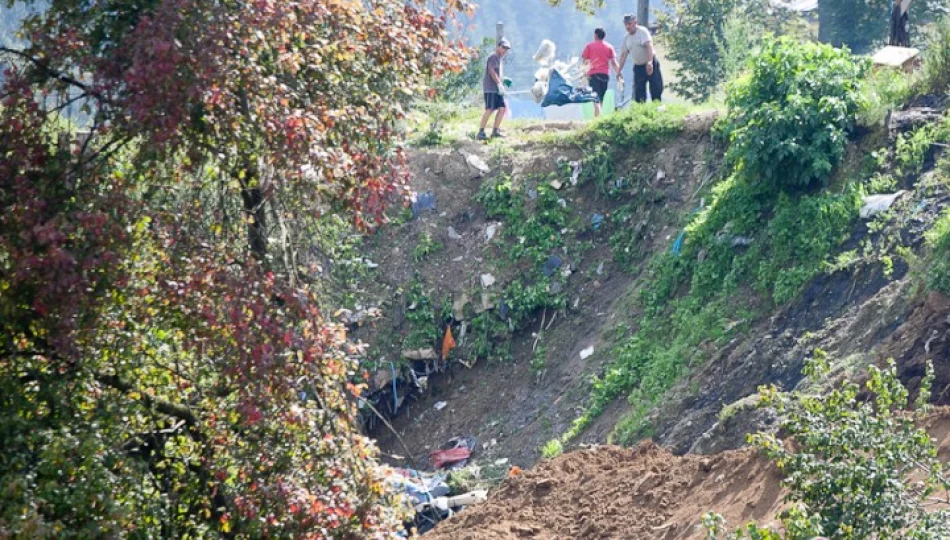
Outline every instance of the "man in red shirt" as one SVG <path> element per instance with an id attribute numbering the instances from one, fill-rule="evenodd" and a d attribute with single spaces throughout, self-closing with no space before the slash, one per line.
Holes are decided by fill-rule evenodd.
<path id="1" fill-rule="evenodd" d="M 591 87 L 595 92 L 599 99 L 594 105 L 596 117 L 600 115 L 601 107 L 609 82 L 610 67 L 612 67 L 617 76 L 618 81 L 622 83 L 623 79 L 614 48 L 608 43 L 604 41 L 606 34 L 603 28 L 596 28 L 594 32 L 594 40 L 586 45 L 581 56 L 590 64 L 588 75 Z"/>

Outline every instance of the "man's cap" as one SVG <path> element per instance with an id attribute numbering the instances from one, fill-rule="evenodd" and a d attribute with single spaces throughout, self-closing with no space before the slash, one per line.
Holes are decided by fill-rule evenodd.
<path id="1" fill-rule="evenodd" d="M 624 14 L 623 19 L 624 23 L 627 23 L 637 19 L 637 15 L 633 14 Z"/>
<path id="2" fill-rule="evenodd" d="M 511 45 L 509 41 L 508 40 L 503 38 L 499 41 L 497 45 L 506 49 L 511 49 Z"/>

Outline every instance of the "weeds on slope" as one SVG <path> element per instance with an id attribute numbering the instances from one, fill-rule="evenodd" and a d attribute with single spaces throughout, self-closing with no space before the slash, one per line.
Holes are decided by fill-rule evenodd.
<path id="1" fill-rule="evenodd" d="M 864 63 L 830 47 L 779 40 L 768 44 L 753 60 L 753 74 L 732 85 L 729 102 L 731 110 L 719 131 L 730 139 L 729 160 L 733 171 L 711 190 L 711 203 L 687 219 L 683 234 L 668 251 L 655 256 L 650 264 L 648 282 L 638 298 L 645 315 L 614 348 L 614 359 L 602 376 L 594 380 L 589 407 L 560 439 L 565 443 L 581 432 L 616 398 L 627 393 L 632 410 L 616 427 L 612 437 L 620 443 L 632 442 L 647 431 L 646 415 L 683 375 L 767 310 L 793 299 L 807 282 L 824 270 L 833 251 L 847 238 L 859 211 L 862 191 L 853 183 L 834 190 L 820 189 L 844 154 L 848 134 L 864 99 L 855 78 L 863 72 Z"/>

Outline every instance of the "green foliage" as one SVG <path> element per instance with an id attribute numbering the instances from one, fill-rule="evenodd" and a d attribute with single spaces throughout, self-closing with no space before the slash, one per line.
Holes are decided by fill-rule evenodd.
<path id="1" fill-rule="evenodd" d="M 872 127 L 882 125 L 889 111 L 899 107 L 911 97 L 915 89 L 915 79 L 906 75 L 903 71 L 894 69 L 875 69 L 868 73 L 863 86 L 863 107 L 859 114 L 859 124 Z"/>
<path id="2" fill-rule="evenodd" d="M 435 97 L 440 101 L 451 103 L 461 103 L 481 94 L 481 83 L 484 72 L 484 63 L 487 58 L 494 50 L 494 39 L 485 36 L 478 48 L 478 53 L 471 56 L 463 69 L 456 72 L 443 73 L 430 84 L 436 92 Z"/>
<path id="3" fill-rule="evenodd" d="M 908 133 L 901 133 L 897 139 L 895 157 L 901 173 L 906 174 L 912 174 L 920 172 L 927 156 L 935 148 L 935 144 L 947 144 L 950 140 L 950 117 L 945 116 L 941 121 L 923 125 Z"/>
<path id="4" fill-rule="evenodd" d="M 924 61 L 922 81 L 922 88 L 924 92 L 945 95 L 950 91 L 950 15 L 946 15 L 937 21 L 930 30 L 924 54 Z"/>
<path id="5" fill-rule="evenodd" d="M 485 209 L 488 218 L 507 218 L 515 220 L 520 218 L 523 206 L 523 202 L 518 193 L 514 193 L 511 178 L 503 175 L 487 181 L 482 184 L 476 197 L 476 201 L 480 203 Z"/>
<path id="6" fill-rule="evenodd" d="M 507 361 L 511 359 L 510 341 L 511 333 L 509 326 L 503 321 L 490 309 L 477 315 L 472 319 L 469 334 L 467 347 L 476 358 L 481 358 L 490 360 Z"/>
<path id="7" fill-rule="evenodd" d="M 679 64 L 678 80 L 670 86 L 678 94 L 695 101 L 704 101 L 725 81 L 738 72 L 761 41 L 766 33 L 800 35 L 803 31 L 801 22 L 796 15 L 773 7 L 765 0 L 700 0 L 694 1 L 674 0 L 666 4 L 673 10 L 669 15 L 659 15 L 666 32 L 661 37 L 668 50 L 668 57 Z"/>
<path id="8" fill-rule="evenodd" d="M 635 103 L 615 114 L 600 117 L 589 125 L 579 136 L 592 144 L 605 143 L 616 149 L 646 148 L 683 130 L 685 116 L 691 111 L 688 106 L 677 104 L 661 104 L 652 102 L 640 104 Z"/>
<path id="9" fill-rule="evenodd" d="M 544 459 L 552 459 L 560 456 L 563 452 L 563 445 L 559 439 L 552 439 L 543 445 L 541 449 L 541 454 Z"/>
<path id="10" fill-rule="evenodd" d="M 832 169 L 842 156 L 847 143 L 847 135 L 861 106 L 860 81 L 868 66 L 868 60 L 852 57 L 848 51 L 811 43 L 801 44 L 788 39 L 766 40 L 761 50 L 752 60 L 751 73 L 737 81 L 730 89 L 727 102 L 730 110 L 724 126 L 730 145 L 726 160 L 743 170 L 747 177 L 756 178 L 776 189 L 803 189 L 824 183 Z"/>
<path id="11" fill-rule="evenodd" d="M 566 297 L 562 294 L 552 293 L 552 280 L 541 278 L 531 285 L 524 285 L 521 280 L 513 280 L 505 290 L 504 299 L 509 308 L 509 315 L 512 326 L 519 327 L 534 313 L 543 308 L 549 308 L 553 310 L 563 309 L 566 305 Z"/>
<path id="12" fill-rule="evenodd" d="M 565 442 L 580 432 L 615 398 L 626 393 L 633 410 L 617 425 L 612 435 L 619 443 L 631 442 L 648 432 L 647 413 L 691 367 L 702 363 L 709 353 L 744 328 L 770 303 L 782 304 L 794 298 L 808 281 L 826 269 L 834 251 L 849 235 L 861 204 L 861 191 L 856 184 L 847 184 L 837 193 L 824 191 L 808 194 L 786 194 L 774 183 L 764 182 L 749 170 L 748 163 L 763 161 L 758 152 L 776 151 L 764 140 L 758 147 L 750 140 L 764 119 L 755 116 L 757 108 L 776 105 L 751 99 L 750 88 L 756 86 L 754 94 L 765 93 L 771 83 L 773 96 L 785 95 L 776 87 L 807 82 L 840 94 L 840 85 L 811 80 L 821 71 L 803 60 L 830 59 L 855 69 L 846 53 L 809 45 L 802 52 L 787 51 L 798 46 L 788 41 L 771 42 L 757 61 L 762 77 L 757 83 L 745 82 L 733 104 L 732 117 L 751 120 L 733 139 L 732 153 L 739 139 L 751 156 L 732 162 L 737 168 L 711 189 L 711 203 L 689 216 L 678 253 L 668 250 L 653 257 L 647 270 L 648 281 L 640 288 L 639 303 L 644 310 L 635 332 L 619 340 L 604 376 L 594 379 L 589 406 L 564 436 Z M 629 231 L 616 231 L 611 239 L 617 257 L 635 249 L 636 235 Z M 806 154 L 799 152 L 789 155 L 787 160 L 836 160 L 829 155 L 819 156 L 817 152 L 842 152 L 844 140 L 838 148 L 817 145 Z M 825 102 L 827 97 L 807 91 L 814 102 Z M 797 90 L 788 89 L 794 102 L 802 99 Z M 783 133 L 786 138 L 801 135 L 797 133 Z M 834 125 L 825 125 L 826 131 L 836 129 Z"/>
<path id="13" fill-rule="evenodd" d="M 950 210 L 943 213 L 930 230 L 926 234 L 927 244 L 931 251 L 931 261 L 928 266 L 927 275 L 928 287 L 950 297 Z"/>
<path id="14" fill-rule="evenodd" d="M 429 255 L 437 252 L 443 249 L 443 245 L 434 239 L 428 231 L 420 233 L 418 241 L 413 251 L 413 260 L 418 263 L 424 260 Z"/>
<path id="15" fill-rule="evenodd" d="M 767 538 L 794 540 L 810 540 L 818 535 L 844 539 L 885 538 L 946 538 L 950 533 L 950 511 L 928 509 L 929 497 L 937 491 L 950 489 L 950 484 L 929 434 L 915 423 L 921 416 L 903 412 L 908 405 L 908 392 L 898 380 L 895 364 L 892 359 L 884 370 L 871 366 L 867 389 L 873 396 L 871 401 L 861 398 L 858 384 L 846 382 L 826 395 L 782 394 L 773 386 L 760 390 L 761 405 L 775 408 L 781 419 L 781 432 L 794 441 L 794 445 L 786 445 L 774 435 L 761 433 L 750 436 L 750 441 L 776 463 L 785 476 L 783 483 L 789 491 L 786 500 L 795 504 L 782 515 L 783 534 L 752 524 L 732 534 L 726 532 L 722 518 L 711 515 L 704 519 L 712 538 Z M 819 384 L 828 370 L 827 358 L 820 350 L 804 370 L 812 383 Z M 919 412 L 925 410 L 934 368 L 929 364 L 916 405 Z"/>
<path id="16" fill-rule="evenodd" d="M 411 329 L 403 340 L 403 349 L 414 349 L 433 346 L 438 338 L 439 328 L 433 304 L 424 289 L 421 281 L 418 276 L 409 283 L 406 292 L 406 309 L 405 318 Z"/>

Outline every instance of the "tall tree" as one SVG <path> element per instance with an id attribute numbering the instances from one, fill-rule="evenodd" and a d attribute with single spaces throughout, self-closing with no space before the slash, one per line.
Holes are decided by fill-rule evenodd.
<path id="1" fill-rule="evenodd" d="M 401 519 L 374 466 L 374 449 L 354 425 L 356 351 L 341 328 L 321 314 L 305 252 L 307 226 L 323 212 L 345 212 L 364 228 L 380 222 L 385 202 L 400 194 L 405 178 L 398 126 L 410 101 L 427 91 L 421 83 L 462 66 L 468 49 L 450 41 L 448 27 L 461 4 L 394 0 L 208 1 L 200 0 L 55 0 L 23 24 L 24 48 L 0 47 L 1 57 L 11 65 L 0 94 L 0 440 L 5 441 L 0 463 L 0 529 L 16 536 L 245 536 L 362 537 L 394 533 Z M 82 126 L 61 113 L 78 103 L 89 116 Z"/>

